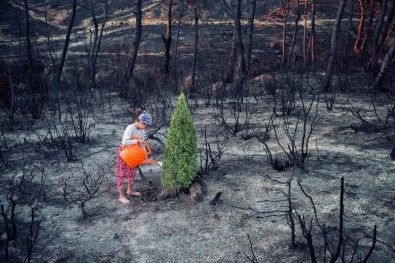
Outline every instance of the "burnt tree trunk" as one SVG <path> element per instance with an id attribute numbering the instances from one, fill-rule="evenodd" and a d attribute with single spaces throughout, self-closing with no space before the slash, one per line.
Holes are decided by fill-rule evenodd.
<path id="1" fill-rule="evenodd" d="M 290 67 L 294 49 L 298 32 L 298 26 L 300 18 L 301 14 L 300 16 L 299 4 L 299 0 L 297 0 L 296 3 L 296 16 L 294 24 L 294 32 L 292 38 L 292 40 L 290 46 L 288 58 L 287 66 Z"/>
<path id="2" fill-rule="evenodd" d="M 247 31 L 248 36 L 247 41 L 246 60 L 246 68 L 248 72 L 249 70 L 250 65 L 251 61 L 252 53 L 252 48 L 254 29 L 254 23 L 256 7 L 256 0 L 250 0 L 250 6 L 248 18 L 248 29 L 247 27 L 248 33 Z"/>
<path id="3" fill-rule="evenodd" d="M 390 28 L 390 26 L 392 23 L 394 19 L 395 11 L 395 3 L 392 3 L 392 5 L 390 5 L 390 10 L 389 10 L 387 19 L 386 19 L 384 27 L 381 35 L 379 41 L 378 47 L 379 51 L 381 49 L 383 44 L 387 38 Z"/>
<path id="4" fill-rule="evenodd" d="M 93 37 L 93 39 L 91 35 L 91 44 L 89 57 L 90 73 L 90 80 L 92 83 L 94 87 L 95 85 L 96 63 L 95 56 L 98 40 L 98 24 L 95 13 L 93 0 L 89 0 L 90 9 L 91 9 L 92 22 L 94 27 Z"/>
<path id="5" fill-rule="evenodd" d="M 72 12 L 70 21 L 69 23 L 65 41 L 62 53 L 61 60 L 59 65 L 57 77 L 57 81 L 60 82 L 65 61 L 69 44 L 71 32 L 73 27 L 74 22 L 76 13 L 77 0 L 73 0 Z"/>
<path id="6" fill-rule="evenodd" d="M 370 14 L 367 29 L 364 36 L 361 46 L 360 56 L 362 64 L 364 61 L 364 56 L 368 41 L 371 40 L 372 28 L 374 18 L 375 8 L 375 1 L 377 0 L 370 0 Z"/>
<path id="7" fill-rule="evenodd" d="M 379 42 L 379 38 L 381 34 L 384 23 L 385 16 L 387 9 L 388 0 L 383 0 L 381 6 L 381 10 L 380 14 L 373 36 L 372 41 L 371 62 L 372 71 L 373 77 L 374 78 L 376 77 L 379 71 L 378 58 L 378 52 L 379 52 L 378 48 Z"/>
<path id="8" fill-rule="evenodd" d="M 172 73 L 173 75 L 174 83 L 178 83 L 177 65 L 178 53 L 178 47 L 180 31 L 182 18 L 183 18 L 184 14 L 185 13 L 181 12 L 178 18 L 176 34 L 176 40 L 174 53 L 174 57 Z"/>
<path id="9" fill-rule="evenodd" d="M 341 180 L 340 198 L 339 209 L 339 222 L 338 235 L 337 237 L 338 239 L 336 247 L 336 251 L 332 255 L 330 261 L 330 263 L 335 263 L 339 257 L 344 241 L 344 193 L 344 177 L 342 177 Z"/>
<path id="10" fill-rule="evenodd" d="M 141 7 L 142 1 L 140 0 L 136 0 L 136 10 L 135 8 L 136 22 L 135 33 L 133 42 L 132 47 L 129 53 L 128 73 L 131 77 L 133 74 L 137 58 L 139 47 L 141 41 L 142 27 L 142 12 Z"/>
<path id="11" fill-rule="evenodd" d="M 323 84 L 322 89 L 324 92 L 328 92 L 330 88 L 336 57 L 337 53 L 337 39 L 338 33 L 340 29 L 341 22 L 343 15 L 346 3 L 346 0 L 340 0 L 340 2 L 335 22 L 333 29 L 331 40 L 331 54 L 328 63 L 326 71 L 326 77 Z"/>
<path id="12" fill-rule="evenodd" d="M 285 9 L 285 13 L 283 21 L 283 25 L 282 40 L 282 67 L 286 66 L 285 65 L 286 51 L 285 52 L 286 47 L 287 25 L 288 21 L 288 17 L 290 6 L 290 1 L 288 0 L 287 5 L 287 6 Z"/>
<path id="13" fill-rule="evenodd" d="M 32 90 L 33 81 L 33 58 L 31 48 L 30 32 L 29 13 L 28 3 L 27 0 L 24 0 L 25 21 L 25 25 L 26 31 L 25 30 L 26 44 L 26 50 L 28 61 L 28 88 L 29 94 Z"/>
<path id="14" fill-rule="evenodd" d="M 308 0 L 305 0 L 305 3 L 303 15 L 304 24 L 303 41 L 303 57 L 305 65 L 307 65 L 307 31 L 307 16 L 308 4 Z"/>
<path id="15" fill-rule="evenodd" d="M 195 31 L 194 52 L 193 61 L 191 80 L 191 88 L 190 93 L 195 92 L 195 77 L 196 73 L 197 57 L 198 51 L 199 33 L 199 20 L 197 7 L 194 8 L 194 13 Z"/>
<path id="16" fill-rule="evenodd" d="M 311 35 L 310 39 L 311 47 L 310 54 L 311 58 L 311 62 L 314 66 L 315 62 L 315 56 L 316 52 L 315 43 L 316 39 L 315 30 L 315 15 L 316 13 L 315 8 L 315 4 L 314 0 L 312 0 L 311 3 Z"/>
<path id="17" fill-rule="evenodd" d="M 235 0 L 237 1 L 232 1 L 232 3 L 234 14 L 234 26 L 236 43 L 237 55 L 237 66 L 235 72 L 235 91 L 237 95 L 241 95 L 243 93 L 243 89 L 244 81 L 246 77 L 246 71 L 244 55 L 244 46 L 242 41 L 241 28 L 241 23 L 240 19 L 241 13 L 241 0 Z"/>
<path id="18" fill-rule="evenodd" d="M 390 67 L 395 54 L 395 43 L 392 43 L 392 44 L 389 50 L 383 60 L 379 71 L 377 75 L 374 80 L 373 87 L 373 89 L 383 90 L 382 85 L 383 80 L 385 76 L 385 75 Z"/>
<path id="19" fill-rule="evenodd" d="M 360 12 L 360 17 L 358 26 L 356 39 L 354 43 L 354 54 L 358 57 L 362 56 L 361 55 L 361 47 L 362 35 L 364 27 L 366 17 L 366 13 L 368 5 L 368 3 L 367 2 L 365 6 L 364 4 L 364 0 L 359 0 Z"/>
<path id="20" fill-rule="evenodd" d="M 172 38 L 171 36 L 172 18 L 172 12 L 173 0 L 170 0 L 168 4 L 168 9 L 166 27 L 166 36 L 164 35 L 162 35 L 163 43 L 164 41 L 165 54 L 165 58 L 163 70 L 164 73 L 167 74 L 169 70 L 170 56 L 170 50 Z"/>

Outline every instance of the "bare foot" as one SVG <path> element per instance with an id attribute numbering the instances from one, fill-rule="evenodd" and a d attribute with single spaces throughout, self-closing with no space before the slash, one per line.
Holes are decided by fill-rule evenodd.
<path id="1" fill-rule="evenodd" d="M 120 197 L 119 200 L 121 202 L 125 204 L 127 204 L 131 202 L 125 197 Z"/>
<path id="2" fill-rule="evenodd" d="M 127 194 L 129 195 L 138 197 L 142 195 L 141 194 L 140 192 L 128 191 Z"/>

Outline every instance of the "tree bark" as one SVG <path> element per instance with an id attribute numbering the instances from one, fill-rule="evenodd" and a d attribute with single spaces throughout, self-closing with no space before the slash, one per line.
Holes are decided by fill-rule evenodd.
<path id="1" fill-rule="evenodd" d="M 29 13 L 28 3 L 27 0 L 24 0 L 25 16 L 25 25 L 26 29 L 25 33 L 26 41 L 26 49 L 28 61 L 28 91 L 32 91 L 32 87 L 33 81 L 32 82 L 33 76 L 33 58 L 31 48 L 30 32 Z"/>
<path id="2" fill-rule="evenodd" d="M 241 95 L 243 92 L 243 84 L 246 74 L 246 70 L 244 56 L 244 46 L 242 41 L 241 28 L 241 23 L 240 19 L 241 13 L 241 0 L 236 0 L 234 4 L 233 2 L 234 10 L 234 24 L 236 41 L 237 53 L 237 65 L 235 77 L 235 83 L 236 85 L 235 90 L 238 95 Z"/>
<path id="3" fill-rule="evenodd" d="M 93 86 L 95 86 L 95 82 L 96 66 L 95 54 L 97 46 L 98 38 L 98 24 L 95 13 L 93 0 L 89 0 L 90 9 L 91 9 L 92 22 L 94 27 L 93 38 L 92 40 L 91 38 L 91 44 L 89 57 L 90 71 L 90 81 L 92 82 Z"/>
<path id="4" fill-rule="evenodd" d="M 136 23 L 134 39 L 131 50 L 130 49 L 129 56 L 129 63 L 128 68 L 129 76 L 132 76 L 133 74 L 137 58 L 139 47 L 141 41 L 142 27 L 142 11 L 141 7 L 142 1 L 140 0 L 136 0 L 135 15 L 136 13 Z"/>
<path id="5" fill-rule="evenodd" d="M 374 78 L 373 89 L 377 89 L 381 90 L 381 84 L 383 81 L 385 75 L 390 67 L 395 54 L 395 43 L 392 43 L 392 44 L 389 50 L 383 60 L 379 71 L 375 79 Z"/>
<path id="6" fill-rule="evenodd" d="M 379 50 L 381 49 L 383 44 L 386 39 L 390 29 L 390 25 L 391 25 L 394 19 L 395 11 L 395 3 L 392 3 L 392 5 L 390 5 L 390 8 L 388 16 L 386 21 L 381 35 L 380 38 L 378 46 Z"/>
<path id="7" fill-rule="evenodd" d="M 66 32 L 66 37 L 63 49 L 61 59 L 59 66 L 57 77 L 57 81 L 60 82 L 65 61 L 67 53 L 70 37 L 74 22 L 76 13 L 77 0 L 73 0 L 72 12 L 70 21 L 68 27 L 67 34 Z"/>
<path id="8" fill-rule="evenodd" d="M 365 22 L 366 16 L 366 12 L 368 4 L 364 5 L 364 0 L 359 0 L 360 12 L 360 16 L 356 39 L 354 43 L 354 52 L 357 57 L 360 57 L 361 53 L 361 40 Z"/>
<path id="9" fill-rule="evenodd" d="M 328 63 L 326 71 L 326 77 L 323 84 L 322 89 L 325 92 L 329 91 L 335 63 L 337 51 L 337 39 L 338 33 L 340 29 L 341 22 L 343 15 L 346 3 L 347 0 L 340 0 L 340 2 L 335 22 L 333 29 L 331 40 L 331 54 Z"/>
<path id="10" fill-rule="evenodd" d="M 170 50 L 172 38 L 171 36 L 172 18 L 172 12 L 173 0 L 169 0 L 168 9 L 167 19 L 166 26 L 166 36 L 162 35 L 163 43 L 164 41 L 165 53 L 165 59 L 163 71 L 166 75 L 168 73 L 170 60 Z"/>
<path id="11" fill-rule="evenodd" d="M 286 66 L 285 65 L 286 51 L 285 52 L 286 46 L 287 26 L 289 10 L 290 8 L 290 0 L 288 0 L 287 3 L 286 12 L 283 19 L 283 24 L 282 41 L 282 67 Z"/>
<path id="12" fill-rule="evenodd" d="M 371 41 L 372 26 L 374 18 L 375 6 L 375 1 L 377 0 L 370 0 L 370 15 L 366 32 L 365 33 L 361 46 L 360 56 L 361 60 L 361 62 L 364 62 L 364 56 L 365 50 L 367 46 L 367 43 L 370 39 Z"/>
<path id="13" fill-rule="evenodd" d="M 353 28 L 353 23 L 354 7 L 354 3 L 355 2 L 351 1 L 351 5 L 350 14 L 348 21 L 347 32 L 348 30 L 347 36 L 347 40 L 345 46 L 343 50 L 343 57 L 345 57 L 349 56 L 349 47 L 351 36 L 352 36 L 350 32 L 352 32 Z"/>
<path id="14" fill-rule="evenodd" d="M 248 72 L 249 70 L 251 61 L 252 53 L 253 38 L 254 30 L 254 23 L 256 7 L 256 0 L 250 0 L 250 5 L 248 21 L 248 37 L 247 43 L 246 66 Z"/>
<path id="15" fill-rule="evenodd" d="M 333 253 L 329 263 L 335 263 L 339 257 L 340 255 L 341 249 L 343 245 L 344 239 L 344 191 L 344 177 L 342 177 L 341 180 L 340 199 L 339 210 L 340 210 L 339 215 L 339 220 L 338 239 L 335 253 L 334 254 Z"/>
<path id="16" fill-rule="evenodd" d="M 177 28 L 176 39 L 174 55 L 173 68 L 173 76 L 175 83 L 178 83 L 177 78 L 178 80 L 177 71 L 177 67 L 178 49 L 179 37 L 181 25 L 181 22 L 184 15 L 185 14 L 181 13 L 178 18 Z"/>
<path id="17" fill-rule="evenodd" d="M 295 45 L 298 32 L 298 26 L 300 18 L 301 14 L 300 16 L 299 4 L 299 0 L 297 0 L 296 5 L 296 16 L 294 24 L 294 31 L 290 47 L 289 52 L 287 66 L 290 67 L 291 63 L 291 61 Z"/>
<path id="18" fill-rule="evenodd" d="M 195 34 L 194 51 L 193 62 L 191 80 L 191 89 L 190 93 L 195 92 L 195 77 L 196 73 L 197 57 L 198 51 L 199 33 L 199 20 L 197 7 L 195 7 L 194 10 L 194 14 L 195 30 Z"/>
<path id="19" fill-rule="evenodd" d="M 310 1 L 306 0 L 304 8 L 303 18 L 304 20 L 304 25 L 303 42 L 303 57 L 305 65 L 307 65 L 307 46 L 306 42 L 307 38 L 307 18 L 308 2 Z"/>
<path id="20" fill-rule="evenodd" d="M 371 62 L 373 78 L 375 78 L 377 75 L 379 71 L 378 58 L 378 51 L 379 38 L 381 34 L 384 23 L 385 16 L 387 9 L 388 0 L 383 0 L 381 5 L 381 9 L 380 16 L 377 23 L 373 36 L 372 41 Z"/>
<path id="21" fill-rule="evenodd" d="M 311 62 L 314 66 L 315 62 L 315 56 L 316 52 L 315 43 L 316 40 L 315 36 L 315 15 L 316 13 L 315 8 L 315 4 L 314 0 L 312 0 L 311 3 L 311 17 L 312 15 L 311 22 L 311 36 L 310 40 L 311 46 L 310 54 L 311 58 Z"/>

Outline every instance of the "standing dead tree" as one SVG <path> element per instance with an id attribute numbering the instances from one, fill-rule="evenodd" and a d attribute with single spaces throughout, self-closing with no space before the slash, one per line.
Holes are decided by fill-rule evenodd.
<path id="1" fill-rule="evenodd" d="M 307 193 L 299 181 L 298 184 L 304 195 L 308 198 L 313 209 L 314 217 L 309 219 L 305 216 L 301 215 L 295 207 L 294 210 L 295 217 L 302 231 L 303 235 L 306 240 L 309 249 L 311 262 L 316 263 L 318 258 L 317 243 L 313 238 L 313 227 L 314 223 L 318 226 L 324 242 L 323 250 L 321 254 L 324 258 L 329 260 L 330 263 L 335 263 L 341 257 L 344 261 L 346 254 L 346 240 L 344 230 L 344 177 L 341 178 L 339 211 L 339 220 L 337 230 L 337 235 L 334 235 L 338 240 L 331 244 L 331 234 L 326 226 L 326 225 L 320 223 L 318 217 L 318 213 L 312 197 Z M 376 244 L 376 226 L 374 226 L 373 235 L 373 242 L 367 254 L 366 254 L 361 262 L 367 262 Z M 350 256 L 352 259 L 358 247 L 358 242 L 357 241 Z"/>
<path id="2" fill-rule="evenodd" d="M 256 9 L 256 4 L 257 6 L 256 0 L 250 0 L 249 11 L 248 15 L 247 38 L 246 60 L 246 70 L 249 71 L 251 61 L 252 53 L 253 42 L 254 26 L 255 13 Z"/>
<path id="3" fill-rule="evenodd" d="M 225 151 L 225 140 L 220 140 L 218 132 L 216 135 L 216 141 L 213 143 L 209 142 L 207 134 L 207 128 L 206 125 L 202 131 L 201 130 L 201 135 L 204 140 L 204 146 L 199 149 L 200 159 L 200 165 L 198 173 L 201 176 L 208 174 L 211 171 L 218 169 L 221 158 Z"/>
<path id="4" fill-rule="evenodd" d="M 291 58 L 292 58 L 298 32 L 298 26 L 301 15 L 299 7 L 299 0 L 297 0 L 296 3 L 296 8 L 295 6 L 296 11 L 294 25 L 294 30 L 292 38 L 289 49 L 288 59 L 287 63 L 287 67 L 290 67 L 291 65 Z"/>
<path id="5" fill-rule="evenodd" d="M 230 134 L 235 137 L 239 132 L 247 128 L 249 124 L 252 113 L 249 104 L 248 98 L 241 97 L 237 96 L 233 96 L 228 104 L 224 98 L 222 98 L 218 101 L 214 117 L 216 121 L 217 126 L 225 128 L 226 132 Z M 228 109 L 226 108 L 227 104 L 229 107 Z"/>
<path id="6" fill-rule="evenodd" d="M 337 48 L 338 34 L 340 30 L 341 21 L 342 19 L 346 4 L 346 0 L 340 0 L 340 1 L 335 22 L 333 28 L 333 30 L 331 40 L 331 52 L 326 71 L 326 76 L 322 86 L 322 91 L 327 92 L 330 90 L 331 82 L 334 69 L 337 52 Z"/>
<path id="7" fill-rule="evenodd" d="M 166 35 L 162 34 L 162 39 L 164 44 L 165 52 L 165 59 L 163 68 L 163 72 L 166 74 L 168 73 L 170 60 L 170 50 L 172 39 L 172 16 L 173 0 L 169 0 L 167 8 L 168 8 L 167 12 L 166 27 Z"/>
<path id="8" fill-rule="evenodd" d="M 231 0 L 229 6 L 225 0 L 223 2 L 228 11 L 232 10 L 233 26 L 233 37 L 232 46 L 228 62 L 223 78 L 223 83 L 235 83 L 235 87 L 233 90 L 237 96 L 242 96 L 244 91 L 244 82 L 246 78 L 247 74 L 246 64 L 245 59 L 245 54 L 243 40 L 242 36 L 241 15 L 241 0 Z"/>
<path id="9" fill-rule="evenodd" d="M 308 157 L 309 153 L 309 142 L 318 122 L 318 116 L 319 96 L 314 94 L 309 104 L 306 103 L 301 91 L 299 94 L 300 100 L 303 108 L 298 112 L 296 120 L 293 120 L 287 115 L 282 116 L 283 122 L 282 126 L 285 136 L 288 140 L 288 142 L 284 142 L 276 125 L 273 125 L 276 140 L 278 144 L 287 157 L 291 165 L 303 168 Z M 311 119 L 311 111 L 315 103 L 315 113 Z M 302 122 L 302 128 L 299 132 L 299 126 Z"/>
<path id="10" fill-rule="evenodd" d="M 142 1 L 140 0 L 136 0 L 135 8 L 136 22 L 135 30 L 135 34 L 133 42 L 132 47 L 129 53 L 129 57 L 128 72 L 129 76 L 133 75 L 135 65 L 137 58 L 139 47 L 141 41 L 142 29 L 142 11 L 141 7 Z"/>
<path id="11" fill-rule="evenodd" d="M 62 178 L 60 187 L 62 196 L 61 202 L 65 204 L 77 204 L 81 212 L 81 217 L 82 221 L 93 214 L 88 213 L 86 207 L 87 203 L 97 197 L 101 188 L 102 184 L 107 180 L 106 176 L 107 172 L 105 166 L 98 166 L 98 171 L 94 171 L 93 173 L 86 171 L 84 167 L 75 171 L 71 171 L 69 176 L 66 178 Z"/>
<path id="12" fill-rule="evenodd" d="M 384 21 L 386 16 L 388 0 L 383 0 L 381 4 L 381 11 L 372 37 L 371 52 L 371 59 L 370 61 L 372 70 L 373 78 L 377 76 L 379 71 L 378 56 L 379 48 L 378 50 L 380 36 L 384 25 Z"/>
<path id="13" fill-rule="evenodd" d="M 36 219 L 36 214 L 39 208 L 39 204 L 44 200 L 46 192 L 46 181 L 47 175 L 45 171 L 45 166 L 39 165 L 33 165 L 33 167 L 26 167 L 19 176 L 15 176 L 8 180 L 6 189 L 4 193 L 6 197 L 5 202 L 1 204 L 1 216 L 3 220 L 6 237 L 4 247 L 4 254 L 0 254 L 0 261 L 9 262 L 30 262 L 34 253 L 34 247 L 39 236 L 40 225 L 40 221 Z M 27 166 L 26 159 L 22 159 L 23 166 Z M 13 242 L 12 250 L 9 242 Z"/>
<path id="14" fill-rule="evenodd" d="M 389 50 L 385 56 L 383 60 L 379 71 L 377 75 L 374 80 L 374 82 L 372 88 L 373 90 L 378 89 L 380 90 L 381 84 L 382 83 L 385 76 L 389 69 L 395 54 L 395 43 L 394 43 Z"/>
<path id="15" fill-rule="evenodd" d="M 321 262 L 320 258 L 325 262 L 335 263 L 340 259 L 344 262 L 353 262 L 354 257 L 359 249 L 359 238 L 353 245 L 344 230 L 344 177 L 341 178 L 339 212 L 339 220 L 337 228 L 332 228 L 320 222 L 319 213 L 312 196 L 309 195 L 298 180 L 297 181 L 299 188 L 310 204 L 313 213 L 309 215 L 303 215 L 299 208 L 298 201 L 295 197 L 296 189 L 293 190 L 292 183 L 294 175 L 293 172 L 289 179 L 284 182 L 271 177 L 265 174 L 265 177 L 274 182 L 285 186 L 285 192 L 279 192 L 286 197 L 273 200 L 265 200 L 261 202 L 265 204 L 265 209 L 263 210 L 250 207 L 235 207 L 239 209 L 252 211 L 249 218 L 265 219 L 275 217 L 286 217 L 287 223 L 290 227 L 291 231 L 291 248 L 297 248 L 297 241 L 298 237 L 296 233 L 300 232 L 305 241 L 309 251 L 310 261 L 313 263 Z M 363 238 L 368 238 L 372 239 L 372 243 L 369 249 L 359 262 L 367 262 L 375 248 L 377 241 L 377 237 L 376 225 L 374 227 L 372 236 L 367 235 Z M 255 252 L 253 252 L 253 257 L 246 257 L 252 262 L 257 262 Z M 384 245 L 389 246 L 386 242 L 382 242 Z"/>
<path id="16" fill-rule="evenodd" d="M 57 75 L 57 80 L 59 83 L 62 75 L 63 69 L 65 62 L 69 44 L 71 32 L 73 27 L 76 13 L 77 5 L 77 0 L 73 0 L 72 11 L 72 12 L 66 35 L 65 41 L 62 53 Z"/>
<path id="17" fill-rule="evenodd" d="M 95 6 L 93 0 L 89 0 L 89 4 L 91 11 L 92 20 L 94 28 L 93 31 L 93 39 L 91 36 L 91 43 L 89 53 L 90 76 L 90 80 L 93 86 L 97 85 L 95 80 L 96 74 L 96 69 L 97 59 L 99 52 L 102 38 L 107 18 L 107 8 L 108 10 L 107 0 L 105 0 L 104 5 L 104 15 L 99 34 L 99 28 L 97 19 L 95 13 Z"/>

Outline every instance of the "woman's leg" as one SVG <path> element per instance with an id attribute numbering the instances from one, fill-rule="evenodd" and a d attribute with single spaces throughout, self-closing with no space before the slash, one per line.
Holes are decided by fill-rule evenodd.
<path id="1" fill-rule="evenodd" d="M 128 178 L 127 193 L 128 195 L 137 196 L 141 196 L 141 194 L 142 193 L 133 191 L 133 186 L 135 179 L 137 175 L 137 167 L 130 169 L 129 177 L 126 178 Z"/>
<path id="2" fill-rule="evenodd" d="M 130 202 L 126 197 L 123 191 L 123 183 L 125 175 L 129 174 L 128 173 L 128 167 L 124 161 L 120 158 L 119 154 L 121 150 L 121 147 L 119 147 L 118 150 L 116 166 L 116 180 L 117 188 L 119 195 L 119 201 L 125 204 L 131 203 Z"/>

